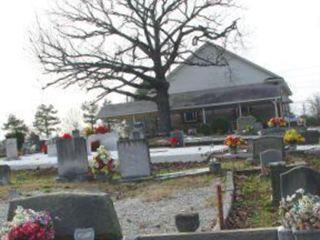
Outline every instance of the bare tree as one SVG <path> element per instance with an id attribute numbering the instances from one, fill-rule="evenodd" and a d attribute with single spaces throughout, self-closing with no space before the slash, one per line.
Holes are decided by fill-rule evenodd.
<path id="1" fill-rule="evenodd" d="M 168 74 L 172 68 L 178 64 L 189 64 L 202 66 L 219 65 L 225 65 L 218 58 L 204 59 L 196 55 L 194 46 L 199 42 L 209 41 L 226 44 L 228 38 L 239 36 L 237 20 L 227 13 L 230 8 L 236 7 L 233 0 L 92 0 L 77 0 L 72 2 L 64 0 L 52 11 L 51 20 L 53 28 L 49 31 L 39 26 L 39 34 L 32 39 L 37 56 L 44 67 L 46 73 L 58 74 L 55 80 L 48 82 L 47 86 L 58 85 L 66 88 L 71 85 L 76 84 L 89 90 L 101 90 L 97 99 L 101 99 L 110 93 L 122 94 L 138 100 L 146 100 L 153 101 L 157 104 L 159 112 L 159 131 L 167 134 L 171 127 L 168 89 L 170 85 L 167 79 Z M 197 57 L 200 61 L 188 61 L 190 56 Z M 139 94 L 142 90 L 146 90 L 149 94 Z"/>
<path id="2" fill-rule="evenodd" d="M 310 108 L 312 116 L 316 118 L 319 123 L 320 121 L 320 94 L 316 94 L 309 100 Z"/>

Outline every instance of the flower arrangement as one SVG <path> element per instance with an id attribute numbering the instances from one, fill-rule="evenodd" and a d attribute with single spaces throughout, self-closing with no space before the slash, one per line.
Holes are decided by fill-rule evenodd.
<path id="1" fill-rule="evenodd" d="M 94 130 L 95 134 L 105 134 L 109 132 L 109 128 L 104 124 L 99 124 L 101 125 L 96 126 Z"/>
<path id="2" fill-rule="evenodd" d="M 249 134 L 254 132 L 254 127 L 251 125 L 246 125 L 244 129 L 242 131 L 243 134 Z"/>
<path id="3" fill-rule="evenodd" d="M 244 144 L 245 143 L 243 139 L 241 137 L 234 135 L 229 135 L 225 138 L 224 143 L 224 144 L 231 148 L 235 148 L 239 146 Z"/>
<path id="4" fill-rule="evenodd" d="M 63 133 L 61 137 L 63 139 L 72 139 L 72 135 L 68 133 Z"/>
<path id="5" fill-rule="evenodd" d="M 272 118 L 267 122 L 269 123 L 267 123 L 269 127 L 285 127 L 287 124 L 286 120 L 282 118 L 276 117 Z"/>
<path id="6" fill-rule="evenodd" d="M 93 160 L 94 164 L 93 165 L 92 170 L 95 176 L 100 175 L 108 175 L 112 178 L 113 175 L 115 171 L 115 166 L 114 161 L 111 156 L 110 154 L 104 146 L 100 146 L 97 150 L 97 154 L 94 156 Z"/>
<path id="7" fill-rule="evenodd" d="M 299 189 L 292 196 L 288 196 L 286 199 L 282 199 L 280 203 L 279 211 L 281 218 L 283 227 L 287 229 L 298 230 L 311 230 L 320 229 L 320 197 L 310 194 L 305 194 L 303 189 Z"/>
<path id="8" fill-rule="evenodd" d="M 229 149 L 235 153 L 236 153 L 237 148 L 240 146 L 245 144 L 245 142 L 241 137 L 234 135 L 229 135 L 225 138 L 224 143 L 225 145 L 229 147 Z"/>
<path id="9" fill-rule="evenodd" d="M 89 136 L 94 134 L 94 129 L 90 126 L 86 126 L 83 130 L 83 132 L 85 136 Z"/>
<path id="10" fill-rule="evenodd" d="M 3 228 L 0 231 L 1 240 L 53 240 L 55 236 L 54 228 L 52 219 L 48 213 L 43 211 L 39 212 L 34 211 L 30 209 L 25 209 L 20 206 L 18 206 L 15 212 L 15 215 L 12 221 L 5 224 Z"/>
<path id="11" fill-rule="evenodd" d="M 169 140 L 169 141 L 171 145 L 171 147 L 177 147 L 179 144 L 178 138 L 174 137 L 170 137 Z"/>
<path id="12" fill-rule="evenodd" d="M 287 130 L 285 134 L 283 140 L 284 138 L 284 143 L 287 144 L 296 144 L 301 143 L 305 141 L 305 139 L 302 135 L 298 133 L 296 129 L 291 129 Z"/>

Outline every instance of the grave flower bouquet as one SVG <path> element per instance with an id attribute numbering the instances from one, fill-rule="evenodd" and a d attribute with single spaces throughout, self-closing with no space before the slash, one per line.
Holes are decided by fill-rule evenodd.
<path id="1" fill-rule="evenodd" d="M 305 141 L 305 139 L 302 135 L 298 133 L 296 129 L 291 129 L 287 130 L 285 134 L 283 140 L 284 138 L 284 143 L 287 144 L 296 144 L 301 143 Z"/>
<path id="2" fill-rule="evenodd" d="M 93 165 L 92 169 L 95 176 L 100 175 L 109 175 L 111 178 L 115 171 L 115 166 L 114 161 L 111 156 L 110 154 L 104 146 L 100 146 L 97 150 L 97 154 L 94 156 L 93 161 L 94 162 Z"/>
<path id="3" fill-rule="evenodd" d="M 228 146 L 229 147 L 237 147 L 244 144 L 245 143 L 243 139 L 241 137 L 234 135 L 229 135 L 225 138 L 224 143 L 224 144 Z"/>
<path id="4" fill-rule="evenodd" d="M 224 143 L 225 145 L 229 147 L 229 149 L 235 152 L 236 152 L 237 148 L 240 146 L 245 144 L 245 142 L 241 137 L 234 135 L 229 135 L 225 138 Z"/>
<path id="5" fill-rule="evenodd" d="M 282 118 L 276 117 L 272 118 L 267 122 L 269 123 L 267 123 L 269 127 L 285 127 L 287 124 L 286 120 Z"/>
<path id="6" fill-rule="evenodd" d="M 20 206 L 18 206 L 14 217 L 12 221 L 5 224 L 5 225 L 0 231 L 1 240 L 53 240 L 55 236 L 54 228 L 52 219 L 48 213 L 43 211 L 39 212 L 34 211 L 30 209 L 25 209 Z"/>
<path id="7" fill-rule="evenodd" d="M 72 135 L 68 133 L 63 133 L 61 136 L 62 139 L 72 139 Z"/>
<path id="8" fill-rule="evenodd" d="M 320 229 L 320 197 L 315 195 L 309 194 L 305 194 L 303 189 L 299 189 L 292 196 L 288 196 L 286 199 L 282 199 L 280 203 L 279 211 L 281 218 L 283 227 L 287 229 L 298 230 L 311 230 Z"/>
<path id="9" fill-rule="evenodd" d="M 96 127 L 95 126 L 94 133 L 97 134 L 105 134 L 109 132 L 109 129 L 106 125 L 102 124 L 100 125 Z"/>

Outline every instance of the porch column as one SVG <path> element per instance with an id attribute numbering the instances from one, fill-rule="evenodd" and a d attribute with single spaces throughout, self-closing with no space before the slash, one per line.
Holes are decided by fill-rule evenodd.
<path id="1" fill-rule="evenodd" d="M 280 115 L 283 119 L 284 115 L 284 112 L 282 100 L 279 104 L 280 111 Z"/>
<path id="2" fill-rule="evenodd" d="M 279 113 L 277 103 L 277 101 L 275 100 L 271 102 L 273 103 L 275 110 L 275 117 L 279 117 Z"/>
<path id="3" fill-rule="evenodd" d="M 241 104 L 238 105 L 239 113 L 239 117 L 242 117 L 242 108 Z"/>
<path id="4" fill-rule="evenodd" d="M 203 122 L 203 124 L 207 124 L 206 113 L 205 108 L 202 108 Z"/>

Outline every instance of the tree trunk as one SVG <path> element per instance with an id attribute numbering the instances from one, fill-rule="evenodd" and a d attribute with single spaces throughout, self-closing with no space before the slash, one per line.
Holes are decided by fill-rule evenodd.
<path id="1" fill-rule="evenodd" d="M 160 135 L 165 135 L 169 136 L 171 129 L 171 125 L 170 108 L 169 99 L 168 88 L 163 88 L 157 91 L 157 104 L 159 115 L 159 122 L 158 124 L 159 128 L 158 130 Z"/>

